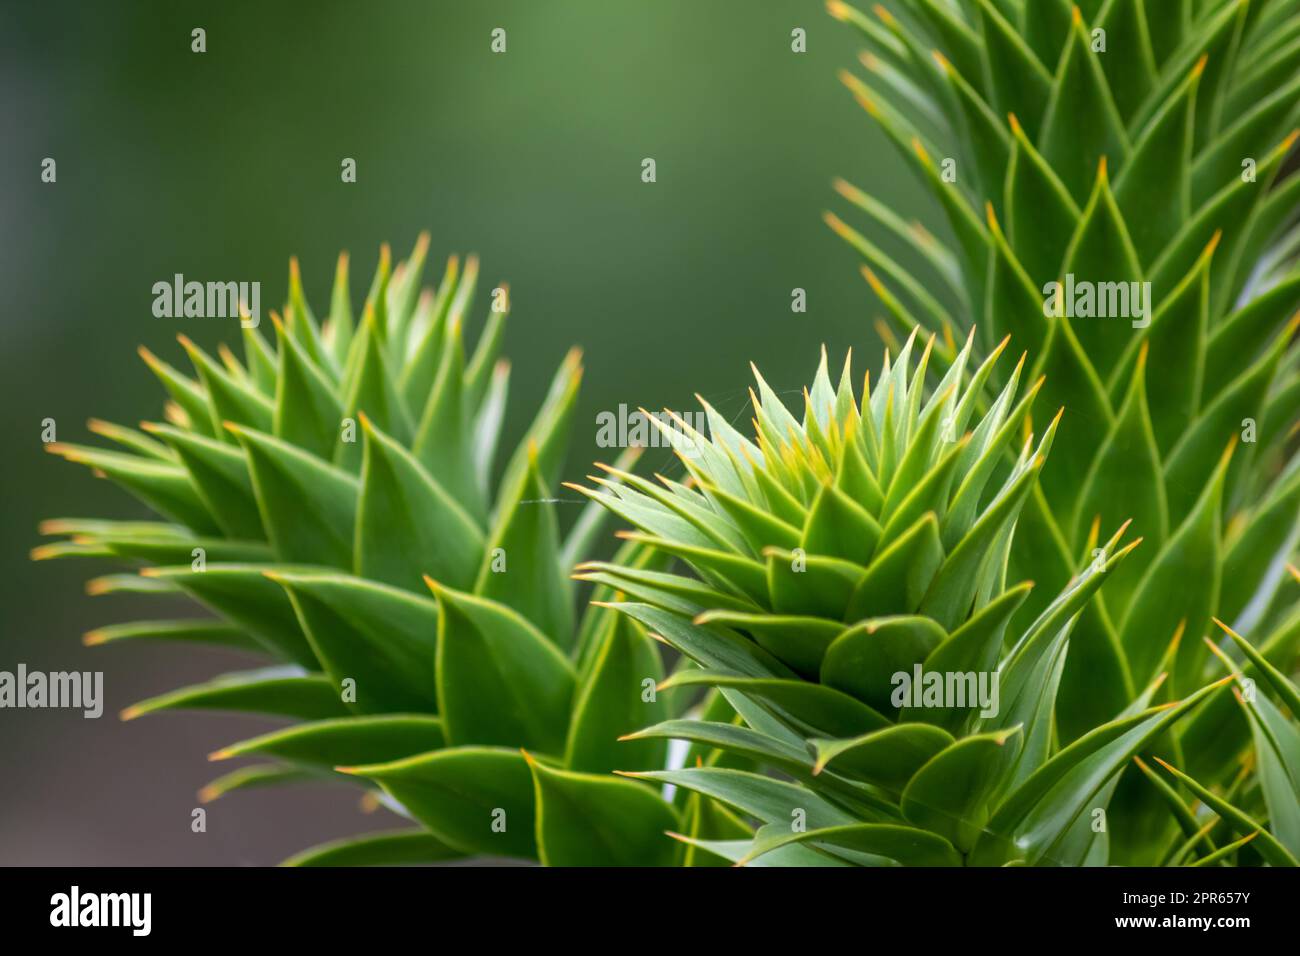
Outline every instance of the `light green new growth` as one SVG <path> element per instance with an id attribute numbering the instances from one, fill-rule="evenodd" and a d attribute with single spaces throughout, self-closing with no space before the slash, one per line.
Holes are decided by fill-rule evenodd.
<path id="1" fill-rule="evenodd" d="M 287 302 L 266 324 L 244 322 L 242 359 L 222 345 L 214 358 L 181 335 L 191 372 L 140 351 L 168 395 L 160 420 L 132 428 L 92 419 L 89 428 L 116 448 L 60 443 L 47 447 L 123 487 L 156 514 L 156 520 L 53 519 L 35 558 L 78 557 L 133 566 L 90 580 L 88 593 L 195 599 L 209 616 L 120 622 L 90 632 L 87 645 L 154 639 L 239 649 L 266 664 L 139 702 L 124 717 L 182 708 L 267 714 L 293 723 L 211 755 L 259 758 L 204 787 L 204 801 L 247 788 L 310 781 L 346 783 L 408 824 L 320 846 L 288 861 L 300 865 L 418 863 L 487 855 L 563 865 L 1296 865 L 1300 855 L 1300 605 L 1300 428 L 1300 178 L 1293 153 L 1300 116 L 1300 0 L 911 0 L 862 11 L 832 0 L 830 14 L 856 27 L 869 48 L 844 82 L 932 193 L 948 223 L 942 239 L 867 190 L 836 182 L 863 230 L 828 212 L 828 224 L 855 248 L 887 319 L 876 324 L 888 348 L 879 380 L 856 387 L 848 360 L 833 381 L 824 355 L 801 409 L 789 410 L 759 375 L 750 436 L 706 403 L 707 437 L 676 416 L 658 420 L 687 470 L 680 480 L 635 476 L 631 451 L 580 491 L 594 499 L 564 534 L 554 505 L 581 373 L 577 352 L 565 357 L 522 443 L 496 464 L 509 372 L 500 357 L 510 290 L 498 286 L 472 351 L 464 342 L 479 265 L 452 257 L 435 289 L 422 289 L 428 236 L 398 265 L 385 247 L 357 322 L 343 255 L 326 317 L 317 322 L 292 261 Z M 586 562 L 610 511 L 636 528 L 610 562 Z M 580 612 L 572 576 L 592 585 L 593 604 Z M 689 742 L 685 758 L 668 767 L 668 738 Z M 656 640 L 678 652 L 667 679 Z"/>
<path id="2" fill-rule="evenodd" d="M 933 355 L 933 338 L 913 368 L 914 333 L 858 403 L 848 362 L 834 385 L 823 357 L 800 416 L 789 412 L 760 375 L 753 402 L 756 434 L 750 441 L 706 404 L 710 437 L 686 431 L 693 444 L 681 457 L 692 482 L 655 484 L 615 470 L 622 482 L 586 492 L 639 529 L 632 540 L 684 561 L 695 577 L 649 572 L 615 563 L 588 565 L 587 579 L 625 591 L 619 610 L 648 627 L 695 665 L 675 672 L 665 687 L 712 687 L 741 718 L 670 720 L 640 732 L 633 739 L 677 738 L 781 772 L 778 778 L 723 763 L 632 775 L 690 789 L 758 822 L 758 830 L 721 841 L 689 832 L 679 836 L 690 845 L 741 862 L 795 865 L 1106 865 L 1113 856 L 1112 825 L 1128 808 L 1111 805 L 1121 775 L 1139 753 L 1173 756 L 1172 729 L 1225 689 L 1229 676 L 1172 698 L 1168 683 L 1180 643 L 1150 632 L 1156 675 L 1135 689 L 1097 686 L 1098 693 L 1123 696 L 1121 707 L 1071 742 L 1059 738 L 1055 717 L 1062 671 L 1078 622 L 1142 540 L 1119 547 L 1127 522 L 1102 543 L 1089 540 L 1090 557 L 1035 618 L 1017 616 L 1033 585 L 1007 577 L 1016 526 L 1055 444 L 1059 415 L 1038 439 L 1024 432 L 1041 380 L 1017 400 L 1023 364 L 1016 366 L 986 412 L 978 408 L 1002 346 L 977 366 L 969 338 L 931 393 L 922 386 Z M 1224 817 L 1228 831 L 1255 837 L 1252 849 L 1273 865 L 1294 865 L 1300 848 L 1276 800 L 1296 798 L 1285 774 L 1266 792 L 1272 828 Z M 1300 732 L 1261 697 L 1257 712 L 1270 728 L 1300 741 Z M 1212 481 L 1222 482 L 1230 460 L 1224 455 Z M 1161 863 L 1163 846 L 1142 862 Z"/>

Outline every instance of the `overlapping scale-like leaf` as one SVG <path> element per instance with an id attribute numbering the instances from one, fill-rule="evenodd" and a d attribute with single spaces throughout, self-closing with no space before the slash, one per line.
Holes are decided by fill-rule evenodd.
<path id="1" fill-rule="evenodd" d="M 1041 399 L 1065 409 L 1056 455 L 1030 499 L 1008 562 L 1013 573 L 1040 581 L 1021 614 L 1035 614 L 1073 572 L 1097 525 L 1129 520 L 1147 542 L 1080 618 L 1060 680 L 1061 732 L 1066 743 L 1106 718 L 1096 688 L 1103 679 L 1110 709 L 1125 697 L 1121 681 L 1144 683 L 1176 629 L 1184 627 L 1173 691 L 1188 694 L 1213 673 L 1201 641 L 1212 614 L 1244 621 L 1271 608 L 1275 620 L 1296 604 L 1280 568 L 1295 552 L 1300 522 L 1293 500 L 1300 379 L 1293 318 L 1300 306 L 1298 211 L 1300 184 L 1294 161 L 1300 4 L 1287 0 L 1264 4 L 1225 0 L 1181 5 L 1173 12 L 1149 0 L 1110 0 L 1073 6 L 1063 0 L 1002 4 L 981 1 L 961 4 L 882 4 L 869 13 L 835 2 L 829 12 L 857 29 L 871 57 L 908 69 L 907 97 L 873 70 L 844 80 L 937 199 L 954 239 L 925 259 L 955 263 L 960 273 L 955 326 L 981 329 L 976 350 L 988 350 L 1008 332 L 1028 354 L 1032 374 L 1047 376 Z M 874 237 L 828 214 L 828 222 L 865 257 L 877 297 L 897 329 L 946 332 L 895 277 L 868 254 Z M 902 221 L 902 211 L 845 183 L 836 189 L 879 225 Z M 906 118 L 922 111 L 929 119 L 921 149 Z M 1008 375 L 1004 369 L 988 381 L 986 405 Z M 921 69 L 920 51 L 931 51 L 939 69 Z M 1221 479 L 1220 460 L 1234 440 L 1238 446 Z"/>
<path id="2" fill-rule="evenodd" d="M 1167 673 L 1136 697 L 1125 691 L 1088 741 L 1071 752 L 1056 732 L 1062 673 L 1081 620 L 1096 634 L 1093 599 L 1130 559 L 1139 541 L 1121 545 L 1127 522 L 1105 543 L 1097 543 L 1067 586 L 1022 625 L 1017 615 L 1033 585 L 1011 585 L 1008 574 L 1015 525 L 1055 444 L 1056 420 L 1038 441 L 1026 434 L 1037 385 L 1017 404 L 1018 374 L 1012 374 L 995 400 L 977 411 L 982 375 L 926 390 L 923 374 L 934 344 L 915 357 L 913 334 L 866 395 L 830 388 L 823 356 L 800 422 L 760 376 L 754 397 L 758 451 L 746 456 L 748 481 L 737 481 L 727 451 L 737 437 L 722 427 L 707 439 L 712 454 L 681 455 L 695 485 L 708 490 L 732 482 L 728 495 L 693 495 L 686 509 L 672 490 L 641 482 L 638 490 L 598 485 L 583 491 L 644 531 L 635 540 L 694 569 L 700 579 L 609 564 L 591 566 L 586 576 L 622 587 L 637 601 L 614 605 L 694 663 L 666 680 L 664 688 L 715 687 L 734 708 L 737 722 L 673 718 L 633 735 L 638 740 L 672 737 L 784 773 L 796 782 L 784 783 L 724 764 L 647 775 L 722 802 L 762 822 L 743 854 L 698 838 L 689 845 L 747 863 L 799 845 L 805 862 L 940 864 L 1104 861 L 1107 847 L 1081 817 L 1085 797 L 1106 808 L 1131 757 L 1213 694 L 1207 687 L 1174 706 L 1152 706 Z M 804 496 L 804 524 L 794 548 L 788 540 L 798 529 L 775 517 L 766 488 L 776 483 Z M 1128 417 L 1154 462 L 1154 444 L 1136 397 Z M 741 575 L 756 550 L 766 559 L 764 578 Z M 1169 671 L 1182 662 L 1170 650 L 1159 662 Z M 1033 847 L 1017 835 L 1032 826 Z"/>
<path id="3" fill-rule="evenodd" d="M 140 350 L 170 396 L 163 423 L 145 423 L 140 431 L 95 420 L 91 430 L 120 446 L 113 451 L 59 443 L 50 449 L 108 476 L 169 520 L 157 522 L 54 520 L 41 531 L 67 537 L 36 550 L 34 557 L 110 557 L 142 565 L 139 575 L 112 575 L 92 581 L 93 593 L 189 594 L 217 614 L 216 620 L 159 620 L 110 625 L 87 634 L 87 645 L 147 638 L 240 648 L 280 664 L 161 694 L 126 710 L 124 718 L 171 709 L 226 710 L 306 721 L 225 748 L 215 756 L 271 759 L 228 773 L 204 789 L 204 800 L 252 787 L 325 779 L 360 784 L 385 794 L 379 802 L 426 825 L 426 833 L 382 833 L 308 852 L 290 862 L 302 865 L 432 862 L 474 852 L 561 862 L 631 862 L 637 855 L 671 863 L 679 851 L 663 831 L 680 828 L 675 811 L 647 784 L 591 777 L 614 769 L 662 767 L 663 740 L 620 743 L 618 737 L 671 716 L 655 688 L 664 675 L 657 648 L 640 625 L 601 606 L 578 619 L 570 572 L 601 532 L 606 509 L 590 504 L 564 537 L 551 490 L 558 482 L 582 368 L 576 351 L 565 357 L 520 449 L 499 469 L 493 466 L 505 408 L 509 367 L 498 360 L 509 302 L 506 286 L 495 289 L 486 324 L 471 353 L 464 342 L 479 262 L 450 259 L 437 289 L 420 291 L 429 238 L 422 234 L 409 260 L 395 264 L 385 246 L 358 323 L 353 316 L 346 255 L 340 257 L 328 315 L 318 320 L 308 304 L 298 263 L 291 261 L 288 301 L 272 318 L 273 343 L 245 313 L 242 361 L 223 346 L 216 359 L 182 335 L 192 377 Z M 632 497 L 640 480 L 624 471 L 636 457 L 625 455 L 608 485 Z M 536 791 L 521 746 L 554 772 Z M 618 808 L 593 814 L 609 789 Z"/>

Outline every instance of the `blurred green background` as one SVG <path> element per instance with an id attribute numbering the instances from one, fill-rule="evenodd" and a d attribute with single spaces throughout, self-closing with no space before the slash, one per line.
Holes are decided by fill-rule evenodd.
<path id="1" fill-rule="evenodd" d="M 0 141 L 0 276 L 5 300 L 0 372 L 5 393 L 0 668 L 105 670 L 106 710 L 98 721 L 67 711 L 0 710 L 0 864 L 270 864 L 311 843 L 395 820 L 361 821 L 354 791 L 310 788 L 236 794 L 209 806 L 207 833 L 190 832 L 196 790 L 219 772 L 203 755 L 264 726 L 239 718 L 176 713 L 122 725 L 116 711 L 138 699 L 245 664 L 236 655 L 156 646 L 83 649 L 83 631 L 156 611 L 127 598 L 84 596 L 84 580 L 105 569 L 81 562 L 30 562 L 41 517 L 144 515 L 109 484 L 42 452 L 40 420 L 54 417 L 60 440 L 86 441 L 88 416 L 128 423 L 159 416 L 162 390 L 134 353 L 138 343 L 179 364 L 178 331 L 207 347 L 236 336 L 217 319 L 154 319 L 151 286 L 172 276 L 262 281 L 264 312 L 284 299 L 288 255 L 301 257 L 309 298 L 323 311 L 338 249 L 351 250 L 355 298 L 362 296 L 383 239 L 404 257 L 421 228 L 432 231 L 433 269 L 449 251 L 479 252 L 484 262 L 479 304 L 500 278 L 512 283 L 508 353 L 514 362 L 507 443 L 521 435 L 556 363 L 572 343 L 585 348 L 587 373 L 567 474 L 578 480 L 597 456 L 595 414 L 618 405 L 689 408 L 695 391 L 743 422 L 749 360 L 796 400 L 824 341 L 836 362 L 852 344 L 858 370 L 878 360 L 873 301 L 851 252 L 820 222 L 820 210 L 842 206 L 829 187 L 834 174 L 895 196 L 903 209 L 929 210 L 892 150 L 834 77 L 857 54 L 853 34 L 811 0 L 520 0 L 516 2 L 244 3 L 51 3 L 0 10 Z M 340 183 L 342 158 L 357 159 L 358 183 Z M 507 29 L 508 52 L 489 52 L 492 28 Z M 807 314 L 790 312 L 792 288 L 807 289 Z M 42 158 L 57 160 L 57 184 L 40 182 Z M 190 52 L 192 28 L 207 29 L 207 53 Z M 656 159 L 658 182 L 641 183 L 642 158 Z M 807 30 L 808 53 L 791 52 L 793 28 Z"/>

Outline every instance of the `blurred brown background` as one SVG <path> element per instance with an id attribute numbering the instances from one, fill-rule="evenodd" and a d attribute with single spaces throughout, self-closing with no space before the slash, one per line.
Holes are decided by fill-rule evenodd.
<path id="1" fill-rule="evenodd" d="M 507 443 L 520 436 L 554 366 L 571 343 L 585 347 L 587 372 L 569 471 L 577 479 L 596 455 L 595 413 L 619 405 L 685 408 L 697 390 L 731 415 L 741 414 L 751 358 L 777 388 L 797 389 L 811 376 L 822 341 L 838 356 L 854 344 L 858 367 L 878 359 L 873 302 L 848 249 L 819 221 L 822 208 L 841 208 L 828 184 L 839 173 L 862 185 L 886 182 L 902 204 L 928 209 L 892 152 L 834 77 L 856 54 L 853 34 L 815 2 L 724 0 L 312 3 L 50 2 L 0 9 L 0 290 L 0 388 L 4 389 L 0 669 L 104 670 L 107 705 L 99 721 L 68 711 L 0 710 L 0 864 L 271 864 L 312 843 L 397 821 L 361 819 L 354 792 L 307 787 L 234 794 L 209 806 L 207 834 L 190 832 L 196 790 L 222 770 L 204 755 L 267 725 L 226 715 L 170 714 L 122 724 L 115 714 L 130 702 L 249 663 L 225 653 L 160 646 L 82 648 L 83 631 L 156 612 L 156 603 L 84 595 L 83 580 L 106 570 L 96 562 L 29 562 L 41 517 L 144 515 L 123 493 L 42 451 L 40 420 L 55 418 L 60 440 L 85 441 L 88 416 L 129 423 L 159 415 L 160 388 L 134 354 L 140 342 L 178 362 L 177 331 L 207 346 L 235 337 L 212 320 L 153 318 L 151 284 L 174 274 L 262 281 L 264 310 L 284 297 L 287 256 L 300 255 L 310 296 L 323 308 L 337 250 L 352 251 L 355 297 L 363 294 L 382 239 L 404 256 L 421 228 L 431 229 L 435 259 L 452 251 L 479 251 L 487 284 L 509 278 L 513 305 L 507 348 L 514 365 Z M 508 53 L 489 53 L 489 32 L 507 29 Z M 358 183 L 340 183 L 341 158 L 357 159 Z M 792 288 L 808 290 L 808 313 L 790 313 Z M 656 158 L 658 183 L 640 182 L 641 158 Z M 57 159 L 57 184 L 40 182 L 42 158 Z M 190 52 L 192 28 L 207 29 L 207 53 Z M 791 53 L 792 28 L 807 30 L 808 53 Z"/>

